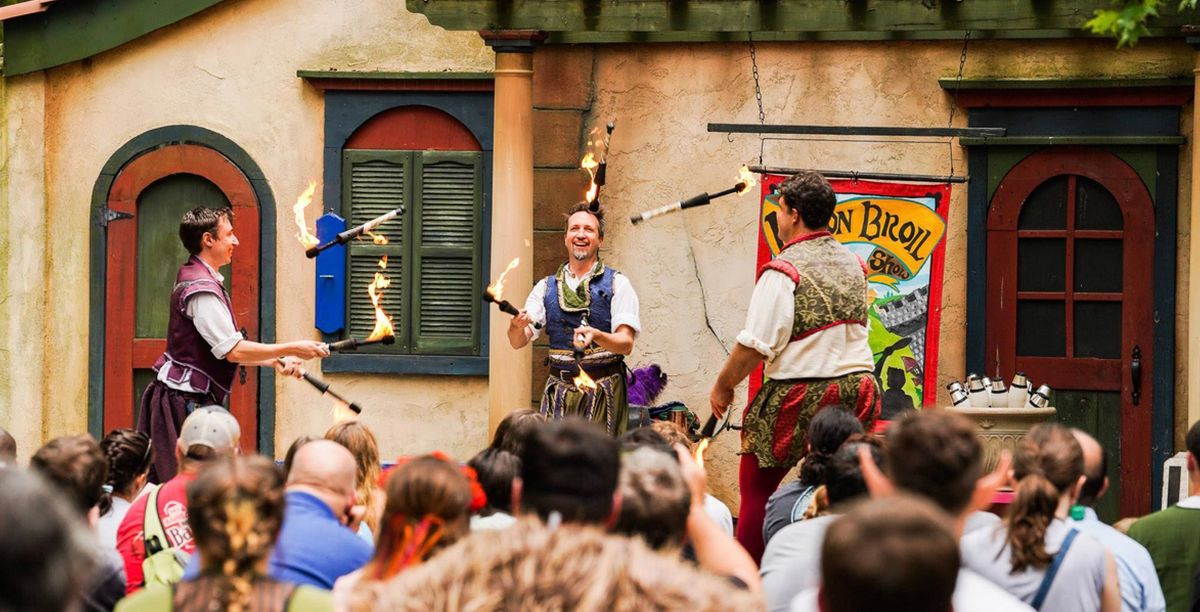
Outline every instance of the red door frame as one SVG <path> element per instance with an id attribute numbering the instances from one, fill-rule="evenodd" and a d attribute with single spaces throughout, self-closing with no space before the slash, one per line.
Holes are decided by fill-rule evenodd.
<path id="1" fill-rule="evenodd" d="M 1109 385 L 1096 384 L 1098 380 L 1120 380 L 1121 401 L 1121 483 L 1121 516 L 1138 516 L 1150 510 L 1151 430 L 1153 391 L 1149 375 L 1153 370 L 1153 273 L 1154 212 L 1152 199 L 1142 180 L 1131 167 L 1115 155 L 1098 149 L 1066 147 L 1049 149 L 1031 155 L 1012 168 L 997 187 L 988 215 L 988 279 L 985 344 L 988 368 L 996 367 L 1001 372 L 1037 372 L 1040 379 L 1053 388 L 1077 390 L 1115 390 Z M 1035 188 L 1051 177 L 1064 174 L 1088 177 L 1108 189 L 1115 197 L 1122 210 L 1124 225 L 1121 231 L 1075 230 L 1073 215 L 1069 212 L 1066 231 L 1021 231 L 1024 236 L 1067 237 L 1067 262 L 1074 262 L 1073 243 L 1075 238 L 1122 238 L 1124 254 L 1122 293 L 1111 297 L 1123 300 L 1122 351 L 1120 360 L 1071 358 L 1016 357 L 1017 255 L 1018 221 L 1022 205 Z M 1136 345 L 1142 347 L 1141 396 L 1138 406 L 1132 405 L 1131 355 Z M 1073 265 L 1066 266 L 1065 303 L 1070 312 L 1073 290 Z M 1066 328 L 1068 351 L 1073 347 L 1073 325 Z M 1068 189 L 1068 210 L 1073 212 L 1074 189 Z"/>
<path id="2" fill-rule="evenodd" d="M 258 202 L 251 183 L 239 168 L 215 150 L 200 145 L 178 144 L 154 150 L 139 157 L 123 168 L 112 184 L 107 201 L 108 209 L 136 216 L 138 195 L 157 180 L 176 174 L 193 174 L 209 180 L 222 191 L 233 208 L 235 231 L 240 243 L 232 261 L 231 296 L 237 321 L 245 330 L 248 338 L 258 338 L 259 324 L 259 231 Z M 133 370 L 151 367 L 165 349 L 165 338 L 134 338 L 136 292 L 137 228 L 136 218 L 128 221 L 117 221 L 108 225 L 106 299 L 104 431 L 133 426 L 131 410 L 133 403 Z M 241 426 L 241 447 L 247 451 L 254 451 L 257 440 L 257 375 L 239 373 L 231 392 L 230 409 Z M 174 261 L 162 265 L 178 265 Z"/>

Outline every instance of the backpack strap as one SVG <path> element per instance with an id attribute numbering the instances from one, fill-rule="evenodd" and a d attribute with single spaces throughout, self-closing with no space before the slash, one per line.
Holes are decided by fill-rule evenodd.
<path id="1" fill-rule="evenodd" d="M 1072 528 L 1065 537 L 1058 551 L 1047 569 L 1031 605 L 1036 610 L 1040 610 L 1042 607 L 1057 573 L 1066 555 L 1078 532 L 1076 529 Z"/>
<path id="2" fill-rule="evenodd" d="M 162 525 L 157 503 L 158 495 L 163 485 L 154 485 L 147 495 L 147 503 L 144 515 L 143 526 L 143 539 L 145 559 L 169 547 L 169 543 Z"/>

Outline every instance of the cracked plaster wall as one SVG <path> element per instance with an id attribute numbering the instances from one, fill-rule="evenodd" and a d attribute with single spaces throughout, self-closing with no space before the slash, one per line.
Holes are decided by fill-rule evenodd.
<path id="1" fill-rule="evenodd" d="M 619 130 L 612 140 L 605 200 L 613 220 L 605 254 L 613 266 L 630 276 L 640 296 L 643 327 L 631 364 L 659 363 L 672 378 L 663 398 L 682 400 L 703 418 L 708 415 L 708 392 L 743 322 L 754 280 L 758 194 L 724 198 L 708 206 L 633 226 L 623 220 L 632 213 L 705 191 L 713 192 L 734 184 L 738 166 L 758 162 L 761 141 L 754 135 L 707 134 L 708 122 L 755 123 L 758 119 L 748 46 L 741 43 L 596 47 L 594 117 L 618 117 Z M 938 86 L 937 78 L 956 76 L 962 43 L 956 42 L 758 44 L 758 58 L 766 123 L 839 125 L 946 126 L 952 98 Z M 1063 42 L 972 41 L 963 78 L 1078 78 L 1124 75 L 1137 78 L 1190 74 L 1194 54 L 1185 44 L 1145 41 L 1134 50 L 1115 51 L 1110 40 Z M 806 140 L 770 140 L 761 144 L 766 165 L 946 175 L 952 154 L 955 173 L 966 174 L 965 149 L 944 143 L 850 142 L 846 139 L 816 137 Z M 965 375 L 965 328 L 966 186 L 954 186 L 948 220 L 938 377 L 939 404 L 947 403 L 943 385 Z M 722 435 L 708 451 L 709 486 L 737 512 L 737 435 Z M 1179 307 L 1186 306 L 1190 151 L 1185 147 L 1181 158 Z M 1186 322 L 1178 322 L 1177 379 L 1183 389 Z M 966 126 L 966 113 L 957 112 L 954 125 Z M 744 406 L 746 390 L 742 385 L 735 405 Z M 1182 394 L 1176 404 L 1186 416 Z"/>
<path id="2" fill-rule="evenodd" d="M 0 299 L 9 299 L 0 318 L 5 333 L 0 349 L 0 426 L 15 429 L 24 459 L 47 438 L 86 430 L 88 309 L 104 307 L 88 303 L 88 241 L 91 192 L 101 167 L 120 146 L 147 130 L 173 124 L 199 125 L 228 137 L 248 152 L 265 174 L 276 201 L 276 337 L 283 340 L 319 337 L 313 326 L 313 262 L 305 258 L 294 236 L 290 206 L 309 181 L 322 176 L 323 95 L 295 75 L 298 69 L 380 71 L 492 71 L 494 57 L 475 33 L 449 33 L 406 11 L 403 2 L 382 1 L 347 3 L 312 0 L 260 0 L 226 3 L 89 60 L 8 81 L 8 206 L 1 209 L 4 274 Z M 326 377 L 337 388 L 368 408 L 363 420 L 378 431 L 384 459 L 441 448 L 465 460 L 487 442 L 487 380 L 482 377 L 386 377 L 341 374 Z M 292 380 L 277 380 L 276 450 L 280 455 L 297 435 L 322 433 L 330 423 L 329 405 L 308 386 Z M 316 218 L 319 201 L 309 210 L 309 220 Z M 29 330 L 48 330 L 35 335 L 30 348 Z"/>

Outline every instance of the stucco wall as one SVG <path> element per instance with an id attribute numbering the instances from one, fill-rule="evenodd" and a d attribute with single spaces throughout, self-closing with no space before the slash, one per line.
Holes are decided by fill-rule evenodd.
<path id="1" fill-rule="evenodd" d="M 824 137 L 760 142 L 756 136 L 706 133 L 708 122 L 756 123 L 758 119 L 748 46 L 744 44 L 713 45 L 601 46 L 596 53 L 594 118 L 617 117 L 619 128 L 612 141 L 605 201 L 612 219 L 605 251 L 611 265 L 629 275 L 640 296 L 643 328 L 632 363 L 659 362 L 673 379 L 663 397 L 681 400 L 706 417 L 709 390 L 741 326 L 753 284 L 758 212 L 757 194 L 721 199 L 712 205 L 633 226 L 623 221 L 630 213 L 733 184 L 738 166 L 757 162 L 761 145 L 766 165 L 945 175 L 953 165 L 959 175 L 967 172 L 965 150 L 941 140 L 922 144 L 892 140 L 873 142 Z M 766 123 L 945 127 L 950 116 L 952 97 L 939 87 L 937 78 L 956 76 L 962 42 L 759 44 L 757 50 Z M 1122 75 L 1139 78 L 1190 74 L 1193 51 L 1182 43 L 1143 42 L 1134 50 L 1115 51 L 1110 40 L 1088 42 L 973 41 L 970 46 L 963 78 L 1077 78 Z M 965 375 L 966 186 L 953 187 L 948 223 L 938 376 L 939 403 L 946 403 L 944 384 Z M 711 447 L 708 464 L 713 492 L 736 507 L 737 435 L 724 435 Z M 1187 217 L 1189 154 L 1181 158 L 1181 220 Z M 953 123 L 965 127 L 966 113 L 960 110 Z M 745 406 L 744 384 L 734 405 Z M 1182 349 L 1186 336 L 1182 328 L 1177 341 Z M 1180 252 L 1185 253 L 1187 238 L 1181 235 Z"/>
<path id="2" fill-rule="evenodd" d="M 104 305 L 88 303 L 88 247 L 90 194 L 102 166 L 119 147 L 145 131 L 166 125 L 191 124 L 214 130 L 239 144 L 261 166 L 276 200 L 277 339 L 318 338 L 313 326 L 313 267 L 295 239 L 290 206 L 309 181 L 322 176 L 323 106 L 321 93 L 295 76 L 298 69 L 361 71 L 491 71 L 493 56 L 474 33 L 448 33 L 405 11 L 403 2 L 383 1 L 346 3 L 311 0 L 259 0 L 227 3 L 95 58 L 9 82 L 7 135 L 17 168 L 10 163 L 7 212 L 14 222 L 1 225 L 8 254 L 4 295 L 15 294 L 19 309 L 4 309 L 3 374 L 0 390 L 0 424 L 14 423 L 25 457 L 46 438 L 86 430 L 88 311 Z M 464 458 L 485 444 L 487 421 L 486 378 L 330 375 L 328 380 L 368 409 L 363 421 L 378 430 L 384 458 L 441 448 Z M 328 403 L 301 381 L 277 380 L 277 452 L 281 454 L 298 434 L 320 434 L 331 422 Z M 26 352 L 20 331 L 49 329 L 32 340 L 43 346 Z M 310 221 L 317 216 L 318 201 L 309 212 Z M 44 104 L 38 86 L 46 81 Z M 47 371 L 68 375 L 49 379 Z M 44 150 L 45 173 L 38 167 Z M 45 184 L 46 205 L 39 201 Z"/>

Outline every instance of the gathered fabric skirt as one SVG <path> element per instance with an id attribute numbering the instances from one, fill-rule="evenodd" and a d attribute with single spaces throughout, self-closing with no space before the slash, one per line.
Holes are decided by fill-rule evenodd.
<path id="1" fill-rule="evenodd" d="M 598 424 L 606 429 L 610 435 L 619 436 L 625 432 L 629 418 L 629 409 L 625 376 L 623 371 L 594 380 L 598 388 L 594 391 L 579 391 L 572 382 L 564 381 L 553 375 L 549 377 L 540 402 L 540 412 L 549 419 L 558 419 L 568 416 L 577 416 Z"/>
<path id="2" fill-rule="evenodd" d="M 743 421 L 741 455 L 754 454 L 760 467 L 793 467 L 803 458 L 809 423 L 818 411 L 829 406 L 841 406 L 852 411 L 870 432 L 881 410 L 881 391 L 878 381 L 872 372 L 858 372 L 834 378 L 816 379 L 766 380 L 747 409 Z"/>

